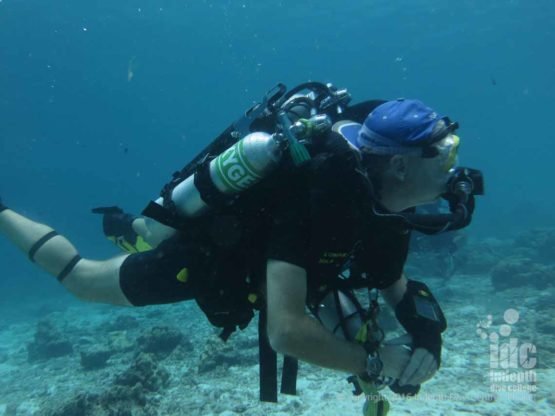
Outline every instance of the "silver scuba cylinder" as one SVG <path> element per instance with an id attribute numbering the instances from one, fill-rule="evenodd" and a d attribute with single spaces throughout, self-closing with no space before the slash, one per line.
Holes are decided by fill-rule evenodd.
<path id="1" fill-rule="evenodd" d="M 330 291 L 320 302 L 317 309 L 316 315 L 324 327 L 337 336 L 348 341 L 353 341 L 357 333 L 364 323 L 363 316 L 363 312 L 359 304 L 340 290 L 335 291 Z"/>
<path id="2" fill-rule="evenodd" d="M 263 132 L 253 132 L 243 138 L 210 162 L 209 169 L 209 176 L 214 186 L 223 194 L 229 195 L 241 192 L 251 187 L 265 177 L 277 167 L 281 159 L 283 152 L 281 144 L 276 136 Z M 204 202 L 194 182 L 195 173 L 177 185 L 172 191 L 171 198 L 175 205 L 179 214 L 189 218 L 201 215 L 208 209 L 208 205 Z M 158 198 L 155 203 L 163 205 L 163 198 Z"/>

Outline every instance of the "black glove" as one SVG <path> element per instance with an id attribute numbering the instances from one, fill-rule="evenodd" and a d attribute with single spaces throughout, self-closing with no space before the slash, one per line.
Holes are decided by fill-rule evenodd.
<path id="1" fill-rule="evenodd" d="M 112 206 L 110 207 L 100 207 L 92 209 L 93 213 L 103 215 L 103 231 L 105 235 L 110 241 L 114 242 L 117 246 L 126 251 L 132 253 L 144 250 L 138 248 L 137 243 L 138 237 L 132 226 L 133 221 L 139 217 L 126 213 L 120 208 L 116 206 Z"/>
<path id="2" fill-rule="evenodd" d="M 439 370 L 441 363 L 441 358 L 442 340 L 441 333 L 433 332 L 428 333 L 420 332 L 421 333 L 412 334 L 413 340 L 413 349 L 420 348 L 425 349 L 433 355 L 437 363 Z"/>
<path id="3" fill-rule="evenodd" d="M 448 326 L 440 306 L 427 287 L 424 283 L 412 280 L 408 280 L 407 285 L 407 290 L 401 301 L 396 305 L 395 314 L 398 320 L 404 328 L 413 338 L 413 349 L 419 348 L 423 348 L 430 352 L 435 358 L 439 368 L 441 361 L 441 355 L 442 339 L 441 334 Z"/>
<path id="4" fill-rule="evenodd" d="M 394 393 L 405 396 L 414 396 L 419 393 L 421 385 L 414 386 L 412 385 L 405 385 L 401 386 L 398 384 L 398 380 L 396 380 L 393 384 L 389 385 L 389 387 Z"/>
<path id="5" fill-rule="evenodd" d="M 92 212 L 98 214 L 103 214 L 103 232 L 108 238 L 113 237 L 123 237 L 128 242 L 135 245 L 137 236 L 132 227 L 132 223 L 137 217 L 133 215 L 126 213 L 120 208 L 116 206 L 111 207 L 100 207 L 92 209 Z"/>

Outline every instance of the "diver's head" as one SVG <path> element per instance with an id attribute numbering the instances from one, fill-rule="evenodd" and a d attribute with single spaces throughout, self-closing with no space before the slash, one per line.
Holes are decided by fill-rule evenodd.
<path id="1" fill-rule="evenodd" d="M 378 199 L 388 210 L 396 212 L 411 207 L 435 201 L 446 191 L 446 186 L 456 164 L 459 139 L 454 133 L 458 126 L 418 100 L 400 99 L 383 103 L 374 109 L 367 117 L 356 139 L 356 144 L 363 156 L 363 161 L 367 168 L 370 179 L 378 189 Z"/>

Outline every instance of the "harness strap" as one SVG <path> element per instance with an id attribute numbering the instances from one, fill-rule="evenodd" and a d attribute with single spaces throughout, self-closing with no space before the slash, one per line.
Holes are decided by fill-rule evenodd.
<path id="1" fill-rule="evenodd" d="M 258 334 L 259 338 L 259 361 L 260 383 L 260 401 L 277 403 L 277 354 L 272 348 L 269 342 L 266 331 L 267 325 L 267 313 L 264 308 L 261 308 L 259 316 Z M 298 360 L 290 356 L 284 356 L 280 393 L 285 394 L 296 395 L 296 385 L 298 370 Z"/>
<path id="2" fill-rule="evenodd" d="M 259 315 L 258 335 L 259 343 L 259 365 L 260 399 L 261 401 L 277 403 L 277 353 L 272 349 L 268 339 L 266 329 L 267 325 L 267 313 L 263 307 Z"/>
<path id="3" fill-rule="evenodd" d="M 182 218 L 178 217 L 176 213 L 158 204 L 151 200 L 141 213 L 144 216 L 151 218 L 165 225 L 170 227 L 177 228 L 180 223 L 184 222 Z"/>
<path id="4" fill-rule="evenodd" d="M 198 168 L 194 176 L 194 184 L 198 191 L 203 201 L 209 206 L 215 208 L 224 207 L 230 203 L 230 197 L 222 193 L 215 185 L 210 176 L 210 163 L 212 159 L 206 159 Z"/>
<path id="5" fill-rule="evenodd" d="M 172 193 L 175 187 L 188 177 L 182 172 L 175 172 L 172 181 L 165 185 L 161 192 L 164 202 L 162 207 L 151 200 L 142 212 L 142 215 L 149 217 L 165 225 L 175 228 L 180 228 L 187 224 L 187 218 L 182 217 L 177 211 L 175 204 L 172 199 Z M 203 201 L 212 208 L 222 208 L 230 204 L 233 198 L 220 192 L 214 184 L 210 177 L 210 163 L 213 159 L 207 156 L 196 165 L 197 170 L 194 173 L 194 184 L 198 191 Z"/>
<path id="6" fill-rule="evenodd" d="M 298 360 L 292 357 L 288 356 L 284 356 L 284 360 L 282 373 L 281 388 L 281 394 L 296 395 L 296 385 L 298 370 Z"/>
<path id="7" fill-rule="evenodd" d="M 34 262 L 34 257 L 38 250 L 48 241 L 58 235 L 59 234 L 55 231 L 51 231 L 42 237 L 36 242 L 33 245 L 29 251 L 28 256 L 31 261 Z"/>

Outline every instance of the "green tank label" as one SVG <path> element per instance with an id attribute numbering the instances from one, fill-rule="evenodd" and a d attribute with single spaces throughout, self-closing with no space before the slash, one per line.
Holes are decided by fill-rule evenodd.
<path id="1" fill-rule="evenodd" d="M 232 189 L 238 192 L 246 189 L 261 179 L 262 177 L 246 159 L 244 149 L 244 141 L 241 140 L 223 153 L 216 159 L 216 171 L 220 179 L 226 184 L 228 188 Z"/>

